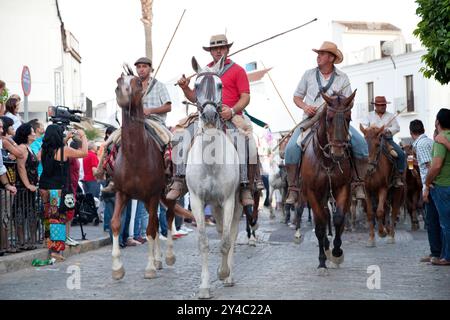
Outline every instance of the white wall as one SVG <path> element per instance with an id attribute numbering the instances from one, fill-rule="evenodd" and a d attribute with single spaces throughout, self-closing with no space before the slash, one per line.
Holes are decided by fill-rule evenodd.
<path id="1" fill-rule="evenodd" d="M 353 125 L 359 128 L 359 123 L 368 113 L 368 101 L 367 82 L 374 82 L 374 96 L 386 96 L 386 99 L 391 102 L 386 110 L 393 113 L 406 107 L 406 90 L 405 75 L 413 75 L 413 84 L 415 100 L 415 112 L 405 112 L 397 117 L 401 130 L 395 137 L 397 141 L 401 138 L 409 137 L 409 122 L 415 119 L 420 119 L 424 124 L 427 134 L 431 137 L 434 130 L 434 121 L 437 111 L 442 107 L 450 105 L 450 86 L 442 86 L 434 80 L 425 79 L 419 70 L 423 65 L 420 60 L 425 51 L 419 51 L 392 57 L 396 65 L 395 70 L 392 61 L 388 58 L 378 60 L 363 64 L 343 67 L 342 70 L 348 74 L 353 90 L 358 89 L 355 99 L 355 106 L 353 112 Z"/>
<path id="2" fill-rule="evenodd" d="M 54 73 L 56 69 L 61 68 L 64 72 L 65 97 L 64 98 L 66 106 L 72 107 L 80 102 L 75 98 L 80 96 L 79 64 L 75 62 L 68 52 L 63 62 L 63 52 L 61 40 L 60 23 L 57 14 L 55 0 L 41 0 L 37 1 L 17 0 L 12 1 L 0 0 L 0 44 L 1 42 L 0 79 L 5 80 L 10 93 L 18 93 L 23 99 L 23 92 L 21 86 L 21 72 L 24 65 L 29 66 L 31 77 L 31 92 L 29 96 L 29 111 L 46 111 L 48 106 L 55 104 L 55 88 Z M 73 70 L 78 70 L 78 75 L 73 77 L 69 76 Z"/>

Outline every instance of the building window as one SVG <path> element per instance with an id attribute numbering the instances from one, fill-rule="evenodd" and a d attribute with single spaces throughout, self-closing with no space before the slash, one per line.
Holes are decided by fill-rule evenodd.
<path id="1" fill-rule="evenodd" d="M 407 112 L 413 112 L 415 111 L 414 100 L 414 94 L 413 79 L 413 75 L 407 75 L 409 76 L 405 76 L 406 86 L 406 98 L 407 108 Z"/>
<path id="2" fill-rule="evenodd" d="M 368 102 L 368 108 L 369 112 L 373 111 L 374 109 L 374 105 L 372 103 L 374 100 L 374 87 L 373 82 L 368 82 L 367 84 Z"/>

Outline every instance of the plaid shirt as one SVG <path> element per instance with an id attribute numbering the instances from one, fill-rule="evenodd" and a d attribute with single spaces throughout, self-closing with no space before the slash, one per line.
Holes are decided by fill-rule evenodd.
<path id="1" fill-rule="evenodd" d="M 143 108 L 157 108 L 167 103 L 171 103 L 170 97 L 167 89 L 165 85 L 159 81 L 155 79 L 151 78 L 147 90 L 146 94 L 142 97 Z M 160 122 L 165 125 L 165 122 L 167 117 L 167 113 L 162 113 L 158 114 L 151 114 L 151 118 Z M 152 84 L 152 81 L 156 81 L 152 88 L 150 92 L 148 90 Z"/>
<path id="2" fill-rule="evenodd" d="M 433 140 L 429 138 L 424 134 L 421 134 L 413 143 L 413 149 L 415 150 L 418 162 L 422 183 L 425 187 L 425 182 L 428 171 L 426 164 L 428 162 L 431 166 L 432 156 L 432 152 Z"/>

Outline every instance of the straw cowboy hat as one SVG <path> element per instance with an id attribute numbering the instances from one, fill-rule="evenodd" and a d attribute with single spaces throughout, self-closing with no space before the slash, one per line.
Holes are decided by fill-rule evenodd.
<path id="1" fill-rule="evenodd" d="M 228 43 L 227 37 L 223 34 L 218 34 L 220 35 L 214 35 L 210 38 L 210 42 L 209 46 L 203 46 L 203 49 L 206 51 L 210 51 L 211 49 L 212 48 L 217 47 L 226 46 L 229 48 L 233 45 L 233 41 L 232 43 Z"/>
<path id="2" fill-rule="evenodd" d="M 371 102 L 371 104 L 378 105 L 384 105 L 392 103 L 388 101 L 387 101 L 385 97 L 386 96 L 377 96 L 376 98 L 375 96 L 374 102 Z"/>
<path id="3" fill-rule="evenodd" d="M 317 53 L 322 52 L 328 52 L 334 55 L 336 58 L 334 62 L 334 64 L 338 64 L 342 62 L 343 60 L 343 56 L 342 52 L 338 49 L 336 44 L 332 42 L 326 41 L 325 41 L 319 49 L 312 49 L 313 51 Z"/>

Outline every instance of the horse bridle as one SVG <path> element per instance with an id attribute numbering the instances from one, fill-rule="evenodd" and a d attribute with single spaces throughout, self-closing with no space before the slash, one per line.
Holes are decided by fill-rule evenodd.
<path id="1" fill-rule="evenodd" d="M 352 105 L 342 110 L 339 110 L 330 106 L 327 106 L 327 111 L 325 112 L 331 111 L 335 113 L 335 118 L 337 115 L 338 119 L 333 119 L 333 121 L 340 121 L 343 123 L 345 131 L 347 138 L 346 142 L 338 143 L 330 142 L 330 137 L 328 131 L 328 121 L 325 121 L 325 128 L 327 143 L 325 146 L 322 146 L 318 140 L 317 142 L 322 152 L 325 157 L 330 159 L 334 162 L 339 164 L 340 159 L 336 159 L 331 152 L 331 147 L 338 147 L 343 148 L 347 151 L 350 146 L 350 142 L 349 144 L 350 139 L 348 138 L 349 134 L 349 127 L 346 121 L 345 122 L 344 114 L 352 109 Z M 344 152 L 344 158 L 348 158 L 350 156 L 348 152 Z M 325 116 L 326 118 L 326 113 Z"/>

